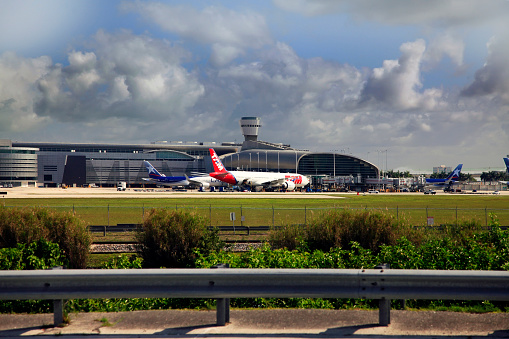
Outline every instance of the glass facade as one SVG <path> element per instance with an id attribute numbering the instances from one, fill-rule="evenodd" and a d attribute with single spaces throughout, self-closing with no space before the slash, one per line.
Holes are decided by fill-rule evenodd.
<path id="1" fill-rule="evenodd" d="M 36 186 L 38 175 L 37 153 L 38 149 L 32 148 L 22 148 L 6 146 L 2 146 L 0 149 L 0 185 L 5 186 Z"/>

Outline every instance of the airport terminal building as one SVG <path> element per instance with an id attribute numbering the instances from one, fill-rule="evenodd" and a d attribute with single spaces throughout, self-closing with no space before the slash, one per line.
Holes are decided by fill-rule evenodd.
<path id="1" fill-rule="evenodd" d="M 0 183 L 1 187 L 29 186 L 34 187 L 36 186 L 38 179 L 37 154 L 38 149 L 33 147 L 13 147 L 11 140 L 0 139 Z"/>
<path id="2" fill-rule="evenodd" d="M 245 139 L 243 143 L 187 142 L 172 142 L 160 141 L 147 144 L 64 143 L 4 141 L 0 149 L 0 163 L 0 181 L 12 182 L 14 186 L 28 185 L 28 182 L 14 181 L 14 177 L 8 174 L 11 168 L 23 169 L 24 178 L 32 178 L 29 185 L 50 186 L 62 185 L 77 186 L 95 185 L 100 186 L 114 186 L 119 182 L 126 182 L 129 187 L 137 187 L 147 184 L 143 179 L 148 176 L 142 160 L 146 160 L 167 176 L 179 176 L 193 172 L 208 173 L 213 171 L 208 148 L 214 148 L 228 170 L 264 171 L 271 172 L 296 172 L 310 177 L 313 184 L 326 178 L 340 186 L 361 190 L 367 187 L 369 179 L 379 178 L 379 170 L 374 164 L 349 154 L 325 152 L 313 152 L 295 149 L 289 145 L 259 141 L 258 133 L 261 126 L 259 117 L 245 117 L 240 119 L 240 126 Z M 3 158 L 2 154 L 11 154 Z M 14 159 L 18 159 L 14 168 Z M 22 173 L 17 172 L 19 179 Z"/>

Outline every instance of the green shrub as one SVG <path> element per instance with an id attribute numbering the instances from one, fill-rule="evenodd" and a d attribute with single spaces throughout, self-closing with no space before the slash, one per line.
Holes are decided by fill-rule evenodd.
<path id="1" fill-rule="evenodd" d="M 131 255 L 129 256 L 125 254 L 120 254 L 102 265 L 101 268 L 108 269 L 138 269 L 142 268 L 142 264 L 143 260 L 139 256 L 135 255 Z"/>
<path id="2" fill-rule="evenodd" d="M 330 210 L 323 213 L 313 220 L 306 226 L 288 226 L 272 231 L 270 237 L 270 243 L 275 248 L 287 248 L 291 250 L 296 249 L 305 248 L 310 251 L 317 250 L 328 251 L 332 248 L 342 248 L 349 249 L 352 243 L 357 243 L 362 247 L 370 250 L 374 252 L 378 252 L 382 244 L 388 245 L 395 244 L 397 239 L 406 234 L 411 234 L 410 228 L 403 228 L 391 215 L 380 212 L 372 211 Z"/>
<path id="3" fill-rule="evenodd" d="M 42 239 L 29 244 L 18 244 L 16 248 L 4 248 L 0 249 L 0 270 L 22 270 L 47 269 L 58 266 L 66 266 L 66 260 L 62 252 L 57 244 Z"/>
<path id="4" fill-rule="evenodd" d="M 306 249 L 307 245 L 306 240 L 306 229 L 299 225 L 286 225 L 274 230 L 269 233 L 269 242 L 273 248 L 286 248 L 290 250 L 302 250 Z"/>
<path id="5" fill-rule="evenodd" d="M 177 211 L 162 209 L 151 209 L 143 224 L 143 228 L 138 231 L 136 236 L 141 248 L 141 255 L 144 267 L 156 268 L 163 267 L 177 268 L 194 267 L 195 255 L 195 250 L 199 249 L 205 253 L 214 250 L 220 250 L 224 244 L 219 238 L 217 229 L 211 230 L 208 229 L 206 219 L 196 214 L 185 211 Z"/>
<path id="6" fill-rule="evenodd" d="M 44 240 L 58 244 L 67 259 L 68 264 L 70 268 L 86 268 L 91 241 L 91 237 L 84 222 L 71 213 L 61 213 L 38 207 L 30 208 L 10 208 L 0 207 L 0 248 L 16 248 L 18 243 L 29 244 L 44 239 Z"/>

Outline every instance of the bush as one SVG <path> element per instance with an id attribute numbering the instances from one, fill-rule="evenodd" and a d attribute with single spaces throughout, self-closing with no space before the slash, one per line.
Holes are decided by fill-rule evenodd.
<path id="1" fill-rule="evenodd" d="M 381 245 L 388 245 L 395 244 L 397 240 L 403 235 L 410 232 L 409 228 L 404 228 L 390 215 L 374 211 L 367 211 L 355 212 L 348 210 L 329 210 L 316 218 L 303 228 L 300 226 L 286 226 L 281 229 L 272 231 L 270 237 L 270 243 L 275 248 L 287 248 L 291 250 L 302 248 L 306 248 L 310 251 L 317 250 L 328 251 L 332 248 L 340 248 L 349 249 L 352 243 L 360 244 L 361 247 L 368 249 L 376 253 L 379 251 Z"/>
<path id="2" fill-rule="evenodd" d="M 273 248 L 286 248 L 290 250 L 305 250 L 307 247 L 307 240 L 306 229 L 299 225 L 286 225 L 274 230 L 269 233 L 269 242 Z"/>
<path id="3" fill-rule="evenodd" d="M 0 270 L 22 270 L 47 269 L 58 266 L 66 266 L 66 260 L 58 245 L 41 239 L 39 241 L 28 244 L 18 244 L 16 248 L 6 248 L 0 249 Z"/>
<path id="4" fill-rule="evenodd" d="M 91 241 L 91 237 L 84 222 L 71 213 L 61 213 L 38 207 L 30 208 L 10 208 L 0 207 L 0 248 L 16 248 L 18 243 L 29 244 L 43 239 L 58 244 L 63 252 L 70 268 L 86 268 Z"/>
<path id="5" fill-rule="evenodd" d="M 152 209 L 143 224 L 143 228 L 138 231 L 136 237 L 140 245 L 140 249 L 144 267 L 155 268 L 164 267 L 177 268 L 194 267 L 195 255 L 195 250 L 199 249 L 204 253 L 221 249 L 225 245 L 219 238 L 217 229 L 211 230 L 208 229 L 206 219 L 194 213 L 183 211 L 172 211 L 164 209 Z"/>
<path id="6" fill-rule="evenodd" d="M 142 269 L 142 259 L 134 254 L 129 256 L 125 254 L 121 254 L 111 259 L 102 265 L 101 268 L 106 269 Z"/>

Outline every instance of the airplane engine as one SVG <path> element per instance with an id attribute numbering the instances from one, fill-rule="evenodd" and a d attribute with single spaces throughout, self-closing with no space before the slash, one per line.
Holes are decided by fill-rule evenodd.
<path id="1" fill-rule="evenodd" d="M 287 190 L 290 190 L 291 191 L 295 189 L 295 187 L 296 187 L 294 182 L 292 181 L 285 181 L 285 183 L 283 183 L 282 187 Z"/>
<path id="2" fill-rule="evenodd" d="M 206 189 L 210 187 L 210 184 L 208 183 L 201 183 L 201 187 L 205 188 Z"/>

